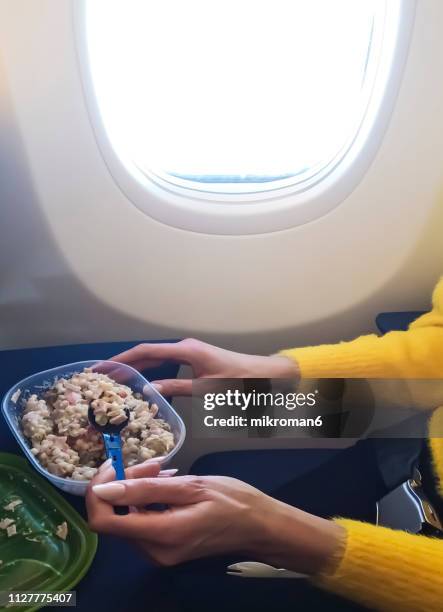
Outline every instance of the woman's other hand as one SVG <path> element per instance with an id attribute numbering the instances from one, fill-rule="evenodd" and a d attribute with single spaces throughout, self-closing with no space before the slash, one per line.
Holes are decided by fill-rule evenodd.
<path id="1" fill-rule="evenodd" d="M 158 366 L 168 360 L 188 365 L 192 368 L 193 378 L 221 378 L 225 379 L 240 378 L 264 378 L 297 379 L 299 375 L 299 370 L 296 362 L 286 357 L 278 355 L 266 356 L 242 354 L 217 347 L 195 339 L 186 339 L 176 343 L 141 344 L 111 358 L 114 361 L 127 364 L 139 370 Z M 153 381 L 158 390 L 164 395 L 191 395 L 192 381 L 184 379 L 165 380 Z"/>

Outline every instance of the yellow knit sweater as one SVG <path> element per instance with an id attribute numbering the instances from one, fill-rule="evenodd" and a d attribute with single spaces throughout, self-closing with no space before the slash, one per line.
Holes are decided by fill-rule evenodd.
<path id="1" fill-rule="evenodd" d="M 391 612 L 399 610 L 403 612 L 443 612 L 443 540 L 403 532 L 345 519 L 336 519 L 345 529 L 347 534 L 346 549 L 337 569 L 333 575 L 323 577 L 317 581 L 322 587 L 374 609 Z M 434 290 L 432 311 L 420 317 L 405 332 L 391 332 L 381 337 L 374 335 L 362 336 L 353 341 L 336 344 L 286 350 L 281 353 L 297 361 L 303 377 L 308 378 L 443 378 L 443 277 Z M 435 406 L 430 423 L 430 443 L 441 496 L 443 496 L 443 439 L 434 432 L 443 432 L 443 407 Z"/>

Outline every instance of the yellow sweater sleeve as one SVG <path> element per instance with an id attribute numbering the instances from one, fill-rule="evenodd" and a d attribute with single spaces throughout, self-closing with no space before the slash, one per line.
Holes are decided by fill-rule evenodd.
<path id="1" fill-rule="evenodd" d="M 409 330 L 392 332 L 380 337 L 374 334 L 360 337 L 352 341 L 335 344 L 284 350 L 279 353 L 297 361 L 303 377 L 310 378 L 437 378 L 443 377 L 443 278 L 434 289 L 432 311 L 422 316 L 409 326 Z"/>
<path id="2" fill-rule="evenodd" d="M 336 519 L 345 529 L 347 533 L 346 549 L 339 567 L 333 576 L 325 576 L 316 580 L 318 585 L 335 593 L 353 600 L 372 609 L 388 612 L 399 610 L 403 612 L 440 612 L 443 608 L 443 540 L 417 535 L 344 519 Z"/>
<path id="3" fill-rule="evenodd" d="M 334 574 L 315 579 L 317 585 L 376 610 L 387 612 L 398 610 L 405 612 L 435 612 L 443 610 L 443 540 L 403 532 L 346 519 L 335 519 L 346 530 L 346 548 Z M 430 421 L 430 440 L 433 453 L 435 470 L 438 477 L 440 494 L 443 494 L 443 438 L 433 437 L 433 433 L 440 431 L 443 423 L 443 407 L 434 412 Z"/>
<path id="4" fill-rule="evenodd" d="M 443 610 L 443 540 L 435 539 L 345 519 L 336 519 L 345 529 L 347 538 L 345 552 L 334 574 L 316 579 L 318 585 L 374 609 L 389 612 L 400 609 L 405 612 L 435 612 Z M 296 360 L 304 378 L 336 377 L 345 378 L 443 378 L 443 278 L 434 290 L 432 310 L 418 319 L 404 332 L 392 332 L 380 337 L 373 335 L 363 336 L 353 341 L 336 344 L 285 350 L 280 353 Z M 443 494 L 443 439 L 441 435 L 443 424 L 443 407 L 434 412 L 431 420 L 430 443 L 441 494 Z"/>

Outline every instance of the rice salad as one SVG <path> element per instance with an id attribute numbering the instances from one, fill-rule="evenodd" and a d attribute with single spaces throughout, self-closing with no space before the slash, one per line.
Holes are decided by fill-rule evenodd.
<path id="1" fill-rule="evenodd" d="M 31 451 L 43 467 L 56 476 L 78 480 L 90 480 L 106 458 L 101 434 L 89 423 L 88 416 L 89 405 L 93 409 L 96 422 L 101 425 L 122 423 L 127 417 L 126 409 L 129 415 L 128 424 L 121 430 L 123 460 L 126 468 L 147 460 L 166 455 L 175 445 L 173 434 L 168 423 L 157 416 L 158 408 L 155 403 L 150 403 L 126 385 L 118 383 L 106 374 L 86 368 L 68 378 L 60 378 L 39 395 L 33 394 L 23 401 L 24 407 L 20 419 L 20 426 L 30 445 Z"/>

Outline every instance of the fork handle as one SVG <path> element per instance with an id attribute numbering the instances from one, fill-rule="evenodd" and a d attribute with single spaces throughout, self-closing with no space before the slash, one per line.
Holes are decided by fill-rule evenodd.
<path id="1" fill-rule="evenodd" d="M 112 464 L 116 474 L 116 480 L 124 480 L 125 476 L 120 435 L 106 433 L 102 433 L 107 458 L 111 458 Z M 128 514 L 129 510 L 128 506 L 116 506 L 115 509 L 116 514 L 123 515 Z"/>

